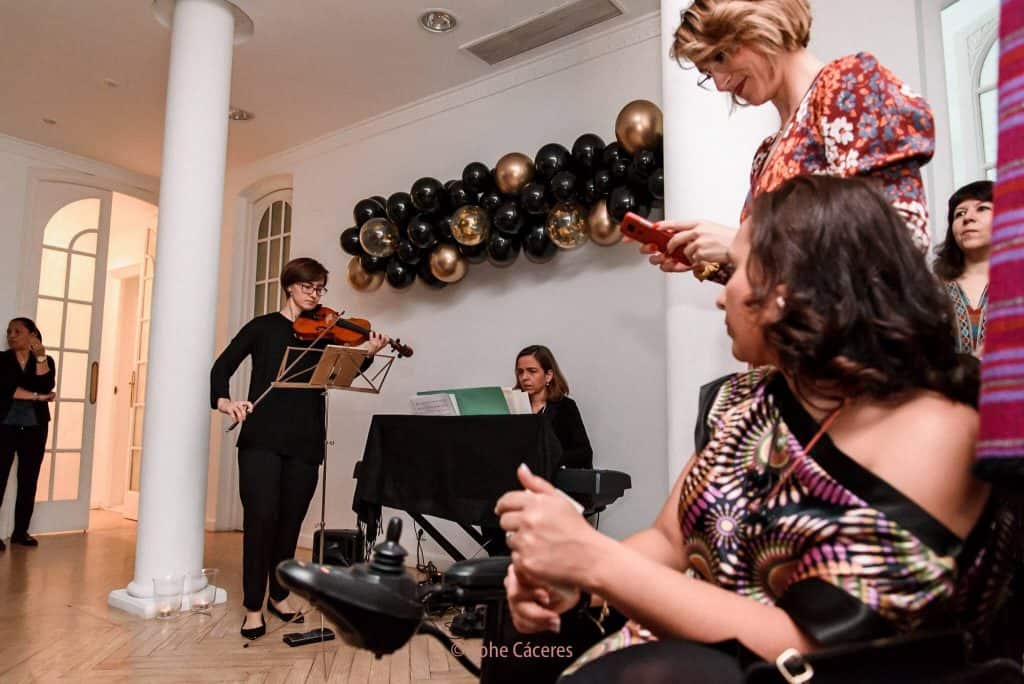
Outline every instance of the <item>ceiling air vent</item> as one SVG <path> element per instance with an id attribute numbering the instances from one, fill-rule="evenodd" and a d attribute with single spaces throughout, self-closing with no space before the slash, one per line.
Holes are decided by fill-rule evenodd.
<path id="1" fill-rule="evenodd" d="M 489 64 L 494 65 L 511 58 L 587 28 L 622 15 L 622 9 L 610 0 L 576 0 L 534 17 L 509 29 L 491 35 L 461 47 Z"/>

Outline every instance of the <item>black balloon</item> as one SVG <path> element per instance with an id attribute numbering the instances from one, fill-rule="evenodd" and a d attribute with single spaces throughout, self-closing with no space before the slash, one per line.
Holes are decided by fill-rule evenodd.
<path id="1" fill-rule="evenodd" d="M 658 168 L 648 177 L 648 190 L 654 199 L 660 200 L 664 199 L 664 172 L 663 168 Z"/>
<path id="2" fill-rule="evenodd" d="M 478 244 L 471 246 L 461 244 L 457 246 L 460 253 L 470 264 L 479 264 L 486 260 L 488 242 L 482 242 Z"/>
<path id="3" fill-rule="evenodd" d="M 385 217 L 386 213 L 385 207 L 375 199 L 367 198 L 356 203 L 353 210 L 353 217 L 357 227 L 361 227 L 363 223 L 372 218 Z"/>
<path id="4" fill-rule="evenodd" d="M 450 190 L 453 185 L 457 182 L 460 182 L 456 179 L 449 179 L 451 180 L 447 180 L 444 184 L 444 188 L 446 192 Z"/>
<path id="5" fill-rule="evenodd" d="M 492 224 L 498 231 L 509 234 L 513 234 L 518 232 L 522 225 L 524 217 L 515 201 L 506 201 L 493 212 L 491 218 Z"/>
<path id="6" fill-rule="evenodd" d="M 601 157 L 605 147 L 605 143 L 597 134 L 588 133 L 580 136 L 573 145 L 572 150 L 572 155 L 579 169 L 588 172 L 593 172 L 602 162 Z"/>
<path id="7" fill-rule="evenodd" d="M 383 198 L 385 197 L 379 195 L 375 195 L 370 198 L 377 202 L 382 206 L 386 208 L 386 198 Z"/>
<path id="8" fill-rule="evenodd" d="M 635 207 L 632 211 L 642 217 L 646 218 L 650 215 L 652 207 L 652 198 L 644 187 L 643 189 L 634 192 Z"/>
<path id="9" fill-rule="evenodd" d="M 561 171 L 550 179 L 549 186 L 554 197 L 560 201 L 569 201 L 575 198 L 576 193 L 577 179 L 575 174 L 570 171 Z"/>
<path id="10" fill-rule="evenodd" d="M 613 161 L 609 167 L 609 171 L 612 179 L 612 183 L 615 184 L 620 183 L 627 180 L 630 162 L 628 159 L 624 158 Z"/>
<path id="11" fill-rule="evenodd" d="M 597 190 L 594 178 L 588 178 L 583 183 L 580 189 L 579 194 L 581 199 L 585 205 L 589 206 L 595 203 L 601 199 L 601 195 Z"/>
<path id="12" fill-rule="evenodd" d="M 497 232 L 492 234 L 487 244 L 487 258 L 494 265 L 500 267 L 508 266 L 514 262 L 518 256 L 520 249 L 520 242 L 518 236 L 503 234 L 505 233 Z"/>
<path id="13" fill-rule="evenodd" d="M 454 243 L 455 241 L 451 229 L 451 222 L 452 218 L 450 214 L 437 218 L 436 223 L 437 233 L 439 241 Z"/>
<path id="14" fill-rule="evenodd" d="M 551 241 L 545 225 L 542 223 L 530 227 L 523 237 L 523 251 L 529 261 L 536 263 L 545 263 L 551 260 L 559 250 L 557 246 Z"/>
<path id="15" fill-rule="evenodd" d="M 468 191 L 474 193 L 479 193 L 487 191 L 492 186 L 493 182 L 490 170 L 486 165 L 480 162 L 472 162 L 465 167 L 462 174 L 462 180 L 463 184 Z"/>
<path id="16" fill-rule="evenodd" d="M 610 193 L 607 204 L 608 212 L 616 221 L 621 221 L 627 212 L 632 212 L 636 213 L 637 203 L 635 194 L 631 188 L 623 185 L 613 188 Z"/>
<path id="17" fill-rule="evenodd" d="M 520 194 L 520 203 L 522 207 L 527 213 L 537 215 L 546 214 L 548 208 L 546 200 L 546 190 L 543 184 L 532 182 L 524 186 Z"/>
<path id="18" fill-rule="evenodd" d="M 388 283 L 396 289 L 406 289 L 412 285 L 416 276 L 416 271 L 415 267 L 397 260 L 391 260 L 387 265 L 385 273 L 385 277 Z"/>
<path id="19" fill-rule="evenodd" d="M 417 265 L 416 273 L 424 284 L 434 289 L 443 289 L 448 284 L 435 277 L 431 271 L 429 259 L 424 259 Z"/>
<path id="20" fill-rule="evenodd" d="M 395 254 L 398 260 L 406 264 L 415 264 L 419 262 L 423 255 L 422 249 L 414 244 L 409 239 L 404 239 L 399 242 Z"/>
<path id="21" fill-rule="evenodd" d="M 340 238 L 340 244 L 343 251 L 351 255 L 360 256 L 364 254 L 359 238 L 359 228 L 355 227 L 351 227 L 343 231 Z"/>
<path id="22" fill-rule="evenodd" d="M 562 145 L 555 143 L 548 143 L 540 148 L 535 158 L 535 165 L 536 173 L 542 180 L 547 181 L 560 171 L 568 169 L 570 164 L 571 156 L 568 150 Z"/>
<path id="23" fill-rule="evenodd" d="M 421 214 L 417 214 L 409 222 L 407 226 L 407 232 L 408 240 L 416 247 L 423 249 L 431 248 L 437 240 L 434 225 Z"/>
<path id="24" fill-rule="evenodd" d="M 417 180 L 412 186 L 410 193 L 412 200 L 414 206 L 421 211 L 430 213 L 438 210 L 441 206 L 442 196 L 444 192 L 443 185 L 435 178 L 429 177 L 425 177 Z"/>
<path id="25" fill-rule="evenodd" d="M 405 226 L 416 211 L 413 206 L 411 197 L 408 193 L 402 192 L 395 192 L 387 199 L 386 206 L 386 212 L 388 219 L 401 228 Z"/>
<path id="26" fill-rule="evenodd" d="M 361 258 L 361 264 L 364 270 L 369 273 L 374 273 L 382 271 L 387 267 L 390 257 L 375 257 L 368 255 L 363 255 Z"/>
<path id="27" fill-rule="evenodd" d="M 621 146 L 616 142 L 612 142 L 607 145 L 602 152 L 602 162 L 605 167 L 610 167 L 615 162 L 624 159 L 628 160 L 629 156 Z"/>
<path id="28" fill-rule="evenodd" d="M 505 201 L 503 197 L 499 192 L 489 191 L 481 196 L 478 202 L 478 206 L 489 212 L 493 212 L 498 207 Z"/>
<path id="29" fill-rule="evenodd" d="M 658 161 L 657 156 L 654 151 L 645 149 L 637 151 L 633 158 L 632 167 L 638 175 L 646 179 L 653 173 L 658 166 Z"/>
<path id="30" fill-rule="evenodd" d="M 606 197 L 610 191 L 612 186 L 612 179 L 611 172 L 606 169 L 602 169 L 594 173 L 594 182 L 596 191 L 600 197 Z"/>
<path id="31" fill-rule="evenodd" d="M 475 197 L 476 192 L 471 194 L 466 188 L 463 181 L 455 181 L 447 188 L 448 196 L 448 206 L 453 210 L 470 203 Z"/>

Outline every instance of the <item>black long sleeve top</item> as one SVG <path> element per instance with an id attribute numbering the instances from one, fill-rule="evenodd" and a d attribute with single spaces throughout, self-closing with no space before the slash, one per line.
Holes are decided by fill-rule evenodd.
<path id="1" fill-rule="evenodd" d="M 269 392 L 242 424 L 237 444 L 239 449 L 252 448 L 268 449 L 315 464 L 323 461 L 325 434 L 325 405 L 322 389 L 275 388 Z M 210 407 L 215 409 L 219 398 L 230 398 L 229 380 L 245 358 L 251 355 L 252 365 L 247 399 L 254 402 L 275 380 L 288 346 L 305 347 L 309 344 L 294 337 L 292 322 L 278 311 L 255 318 L 243 327 L 215 361 L 211 371 Z M 309 353 L 288 373 L 291 380 L 297 382 L 308 380 L 319 359 L 319 354 Z M 294 352 L 289 355 L 289 363 L 298 354 Z M 321 348 L 327 346 L 324 341 L 315 346 Z M 368 358 L 362 370 L 372 362 Z"/>
<path id="2" fill-rule="evenodd" d="M 24 369 L 17 360 L 14 350 L 9 349 L 0 354 L 0 422 L 6 416 L 10 409 L 15 390 L 19 387 L 23 389 L 41 394 L 47 394 L 52 391 L 55 385 L 55 363 L 51 356 L 47 356 L 48 372 L 42 375 L 37 375 L 35 358 L 31 356 Z M 48 402 L 36 401 L 33 405 L 38 425 L 43 425 L 50 420 Z"/>
<path id="3" fill-rule="evenodd" d="M 566 396 L 557 401 L 548 400 L 542 412 L 550 422 L 552 428 L 562 447 L 563 454 L 558 467 L 579 468 L 593 468 L 593 451 L 578 407 L 574 400 Z"/>

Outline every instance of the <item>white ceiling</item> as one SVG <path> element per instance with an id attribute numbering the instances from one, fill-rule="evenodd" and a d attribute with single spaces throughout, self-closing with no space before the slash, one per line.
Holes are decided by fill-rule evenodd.
<path id="1" fill-rule="evenodd" d="M 438 3 L 419 0 L 235 0 L 254 20 L 255 36 L 235 49 L 231 103 L 255 113 L 254 121 L 231 124 L 228 157 L 229 166 L 245 164 L 489 73 L 658 9 L 659 0 L 617 0 L 625 15 L 493 68 L 457 48 L 566 3 L 562 0 L 441 0 L 460 22 L 451 34 L 432 35 L 419 28 L 417 18 L 424 9 L 438 7 Z M 154 176 L 159 175 L 170 32 L 154 19 L 149 0 L 0 0 L 0 132 Z M 114 79 L 120 86 L 108 87 L 103 79 Z M 55 125 L 43 123 L 43 117 L 57 120 Z"/>

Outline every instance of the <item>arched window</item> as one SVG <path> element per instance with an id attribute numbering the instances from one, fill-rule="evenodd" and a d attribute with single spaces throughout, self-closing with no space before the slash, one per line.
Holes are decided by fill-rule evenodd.
<path id="1" fill-rule="evenodd" d="M 279 310 L 284 300 L 284 294 L 280 291 L 279 280 L 282 268 L 290 259 L 291 219 L 292 215 L 291 190 L 280 190 L 261 198 L 254 207 L 256 242 L 255 277 L 253 305 L 253 314 L 257 316 Z"/>
<path id="2" fill-rule="evenodd" d="M 985 177 L 995 181 L 996 156 L 998 135 L 998 67 L 999 41 L 993 38 L 977 72 L 977 76 L 974 80 L 976 95 L 976 124 L 980 132 L 982 165 Z"/>

